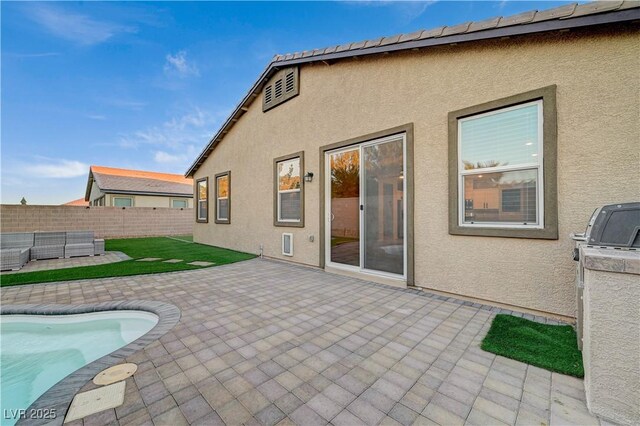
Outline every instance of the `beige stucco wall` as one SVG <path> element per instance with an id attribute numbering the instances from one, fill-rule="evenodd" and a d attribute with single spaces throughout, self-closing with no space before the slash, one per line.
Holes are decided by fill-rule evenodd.
<path id="1" fill-rule="evenodd" d="M 105 194 L 99 189 L 99 188 L 95 182 L 96 181 L 93 181 L 91 187 L 89 199 L 89 203 L 93 204 L 93 201 L 99 198 Z"/>
<path id="2" fill-rule="evenodd" d="M 319 265 L 319 179 L 319 146 L 414 122 L 415 178 L 415 282 L 418 286 L 569 316 L 575 315 L 574 280 L 575 267 L 570 255 L 573 245 L 568 233 L 583 230 L 593 210 L 602 204 L 640 199 L 640 180 L 637 173 L 640 156 L 640 109 L 638 99 L 640 87 L 640 38 L 637 30 L 620 30 L 616 33 L 603 31 L 581 31 L 442 47 L 365 59 L 339 61 L 331 65 L 315 64 L 301 67 L 299 96 L 263 114 L 259 97 L 193 177 L 209 176 L 212 185 L 214 174 L 231 169 L 231 225 L 213 224 L 211 203 L 209 224 L 195 224 L 195 241 L 256 253 L 263 243 L 265 255 L 311 265 Z M 550 85 L 557 84 L 559 241 L 456 236 L 448 235 L 447 113 L 451 111 Z M 299 151 L 305 151 L 305 169 L 315 173 L 314 181 L 305 187 L 305 228 L 273 227 L 273 158 Z M 280 256 L 281 232 L 294 233 L 295 257 Z"/>
<path id="3" fill-rule="evenodd" d="M 108 194 L 106 196 L 106 206 L 113 206 L 113 198 L 133 198 L 133 207 L 158 207 L 171 208 L 171 200 L 176 199 L 188 200 L 188 208 L 193 208 L 193 199 L 184 197 L 155 196 L 139 195 L 130 195 Z"/>
<path id="4" fill-rule="evenodd" d="M 640 299 L 640 253 L 621 252 L 609 250 L 609 253 L 593 249 L 583 249 L 581 255 L 586 265 L 584 280 L 584 316 L 583 357 L 585 372 L 585 389 L 588 408 L 592 413 L 620 424 L 629 425 L 640 425 L 640 309 L 637 304 Z"/>

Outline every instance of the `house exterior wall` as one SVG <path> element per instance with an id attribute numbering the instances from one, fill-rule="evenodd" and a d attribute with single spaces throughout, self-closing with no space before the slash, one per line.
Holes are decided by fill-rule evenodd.
<path id="1" fill-rule="evenodd" d="M 173 199 L 187 200 L 189 209 L 193 207 L 193 202 L 192 198 L 182 197 L 161 196 L 139 195 L 110 194 L 109 194 L 107 195 L 107 205 L 111 206 L 115 205 L 113 199 L 116 197 L 133 198 L 133 207 L 163 207 L 170 208 Z"/>
<path id="2" fill-rule="evenodd" d="M 594 208 L 604 204 L 640 199 L 640 180 L 636 175 L 640 157 L 640 109 L 637 98 L 640 87 L 640 39 L 638 29 L 620 27 L 616 29 L 584 30 L 441 47 L 374 57 L 338 61 L 332 65 L 312 64 L 300 67 L 300 95 L 263 114 L 258 98 L 194 175 L 195 180 L 209 176 L 210 213 L 214 202 L 213 175 L 230 169 L 233 175 L 231 224 L 199 223 L 194 226 L 194 241 L 255 253 L 264 245 L 264 255 L 320 267 L 320 192 L 319 147 L 410 123 L 414 125 L 414 229 L 415 285 L 442 291 L 562 315 L 575 316 L 574 264 L 570 255 L 573 245 L 568 233 L 583 230 Z M 449 112 L 551 85 L 557 85 L 558 157 L 558 204 L 559 240 L 547 240 L 449 235 L 448 230 L 448 139 L 447 116 Z M 305 228 L 273 227 L 273 158 L 304 150 L 306 170 L 316 174 L 312 183 L 305 183 Z M 293 258 L 281 255 L 281 232 L 293 232 L 295 252 Z"/>

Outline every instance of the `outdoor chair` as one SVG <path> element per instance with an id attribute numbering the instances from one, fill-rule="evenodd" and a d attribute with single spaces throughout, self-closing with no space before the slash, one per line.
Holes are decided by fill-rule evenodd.
<path id="1" fill-rule="evenodd" d="M 64 258 L 66 236 L 66 232 L 35 232 L 34 245 L 29 252 L 31 252 L 30 259 L 33 260 L 60 258 Z"/>
<path id="2" fill-rule="evenodd" d="M 34 233 L 20 232 L 18 233 L 4 233 L 0 234 L 0 270 L 20 270 L 29 260 L 30 250 L 34 242 Z"/>
<path id="3" fill-rule="evenodd" d="M 95 251 L 94 244 L 94 235 L 93 231 L 70 231 L 66 233 L 66 243 L 64 247 L 64 257 L 67 258 L 79 256 L 94 256 Z"/>

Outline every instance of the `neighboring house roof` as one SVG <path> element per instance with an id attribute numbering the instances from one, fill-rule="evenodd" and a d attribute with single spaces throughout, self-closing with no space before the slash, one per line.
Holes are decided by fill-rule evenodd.
<path id="1" fill-rule="evenodd" d="M 193 180 L 178 174 L 171 174 L 97 166 L 91 166 L 85 196 L 85 200 L 89 200 L 93 182 L 95 182 L 98 188 L 105 193 L 117 194 L 148 195 L 193 197 Z"/>
<path id="2" fill-rule="evenodd" d="M 89 204 L 90 203 L 83 198 L 80 198 L 63 204 L 63 205 L 72 206 L 88 206 Z"/>
<path id="3" fill-rule="evenodd" d="M 283 68 L 313 62 L 332 62 L 346 58 L 425 48 L 442 45 L 523 35 L 623 22 L 640 20 L 640 1 L 636 0 L 600 1 L 583 4 L 572 4 L 542 11 L 532 11 L 506 17 L 499 17 L 452 26 L 420 31 L 324 48 L 275 56 L 245 96 L 187 171 L 184 176 L 192 176 L 230 129 L 248 109 L 251 104 L 259 95 L 264 85 L 274 73 Z"/>

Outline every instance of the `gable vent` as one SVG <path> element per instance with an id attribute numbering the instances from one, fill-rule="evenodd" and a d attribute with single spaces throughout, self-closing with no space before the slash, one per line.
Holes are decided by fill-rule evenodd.
<path id="1" fill-rule="evenodd" d="M 267 86 L 265 89 L 265 102 L 268 103 L 272 101 L 272 86 Z"/>
<path id="2" fill-rule="evenodd" d="M 285 92 L 290 92 L 294 90 L 294 76 L 293 72 L 291 72 L 286 74 L 285 83 Z"/>
<path id="3" fill-rule="evenodd" d="M 299 71 L 297 67 L 291 67 L 276 72 L 263 88 L 263 111 L 265 112 L 294 97 L 299 94 Z"/>
<path id="4" fill-rule="evenodd" d="M 293 256 L 293 234 L 291 233 L 283 233 L 282 236 L 282 254 L 286 256 Z"/>

